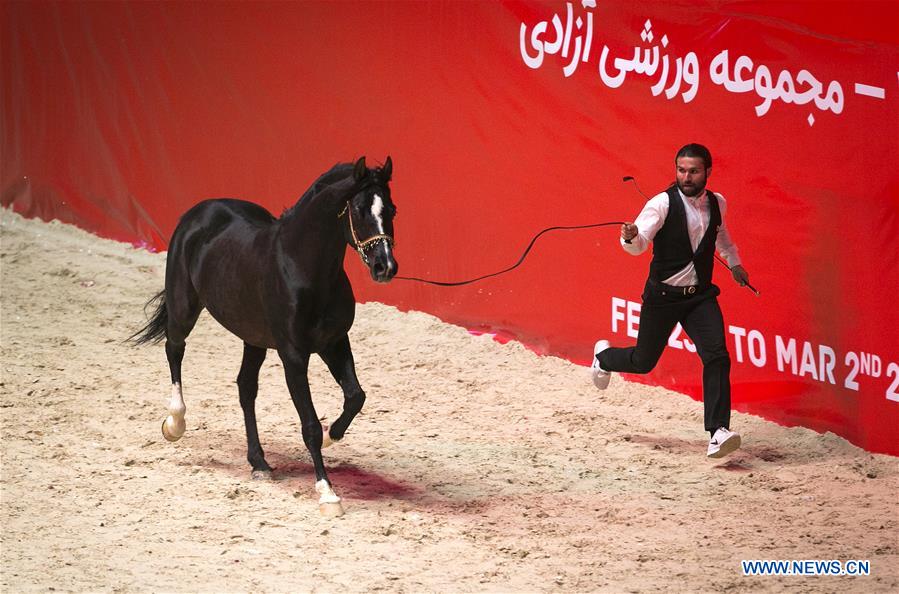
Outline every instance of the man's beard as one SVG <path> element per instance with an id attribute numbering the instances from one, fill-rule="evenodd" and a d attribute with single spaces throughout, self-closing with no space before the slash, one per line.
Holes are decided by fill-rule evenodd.
<path id="1" fill-rule="evenodd" d="M 706 181 L 703 181 L 701 185 L 694 184 L 693 186 L 688 188 L 683 186 L 679 181 L 677 184 L 681 192 L 686 196 L 690 197 L 694 197 L 700 195 L 705 189 L 706 185 Z"/>

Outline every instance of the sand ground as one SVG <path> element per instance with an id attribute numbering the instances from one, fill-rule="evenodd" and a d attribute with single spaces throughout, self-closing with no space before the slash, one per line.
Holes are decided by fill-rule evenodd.
<path id="1" fill-rule="evenodd" d="M 745 436 L 744 448 L 723 462 L 706 459 L 700 404 L 679 394 L 613 379 L 606 393 L 594 391 L 586 368 L 535 354 L 515 342 L 502 345 L 420 313 L 404 313 L 380 304 L 360 304 L 351 337 L 367 404 L 342 443 L 325 451 L 330 475 L 348 513 L 331 520 L 318 515 L 311 468 L 276 353 L 270 352 L 262 371 L 258 411 L 263 447 L 276 470 L 272 482 L 250 481 L 242 417 L 235 382 L 242 344 L 204 313 L 189 341 L 183 368 L 188 432 L 177 444 L 164 441 L 159 430 L 171 389 L 162 345 L 132 348 L 121 341 L 143 322 L 142 304 L 163 285 L 164 257 L 98 238 L 70 226 L 26 220 L 3 209 L 0 242 L 2 469 L 0 587 L 3 591 L 330 592 L 589 592 L 688 591 L 899 592 L 899 465 L 896 458 L 869 454 L 839 438 L 735 413 L 734 424 Z M 870 559 L 870 577 L 746 577 L 740 572 L 742 559 Z M 341 404 L 340 392 L 317 357 L 309 375 L 319 415 L 335 418 Z"/>

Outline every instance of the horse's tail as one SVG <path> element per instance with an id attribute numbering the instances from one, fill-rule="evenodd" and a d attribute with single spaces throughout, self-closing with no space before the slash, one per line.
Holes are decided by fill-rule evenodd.
<path id="1" fill-rule="evenodd" d="M 166 335 L 168 315 L 165 299 L 165 290 L 163 289 L 149 300 L 144 308 L 145 313 L 155 302 L 156 308 L 154 313 L 146 325 L 134 334 L 130 336 L 127 340 L 137 346 L 149 343 L 157 343 L 163 339 Z"/>

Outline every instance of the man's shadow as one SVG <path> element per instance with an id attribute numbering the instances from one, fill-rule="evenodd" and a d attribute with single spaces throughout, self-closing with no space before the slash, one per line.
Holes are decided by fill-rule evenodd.
<path id="1" fill-rule="evenodd" d="M 750 472 L 758 469 L 766 463 L 776 463 L 780 465 L 790 462 L 790 458 L 783 452 L 768 445 L 758 444 L 749 444 L 744 446 L 726 458 L 715 461 L 713 468 L 724 471 L 737 472 Z M 644 435 L 638 434 L 630 437 L 631 442 L 641 444 L 653 450 L 681 454 L 688 456 L 705 456 L 705 443 L 701 440 L 687 440 L 656 435 Z"/>

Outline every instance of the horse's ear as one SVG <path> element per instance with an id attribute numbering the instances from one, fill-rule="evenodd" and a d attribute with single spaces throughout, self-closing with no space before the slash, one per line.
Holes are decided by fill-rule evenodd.
<path id="1" fill-rule="evenodd" d="M 383 171 L 388 181 L 392 178 L 392 158 L 388 155 L 387 159 L 383 167 Z"/>
<path id="2" fill-rule="evenodd" d="M 354 180 L 357 182 L 361 181 L 367 173 L 367 169 L 365 161 L 365 157 L 363 156 L 358 159 L 354 166 L 354 172 L 353 170 Z"/>

